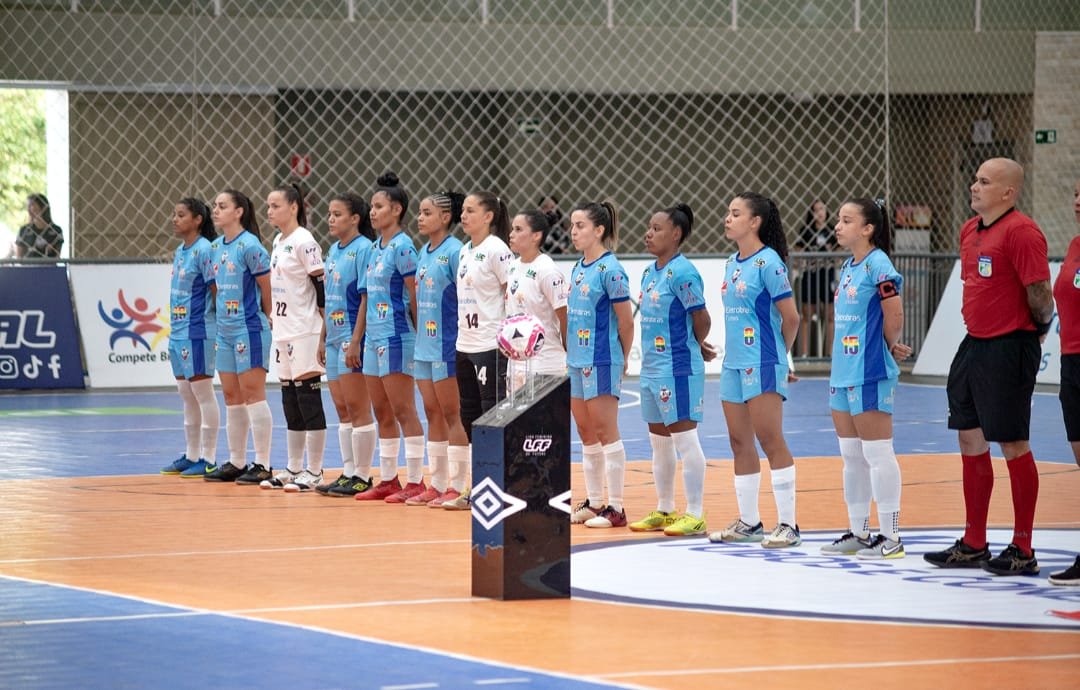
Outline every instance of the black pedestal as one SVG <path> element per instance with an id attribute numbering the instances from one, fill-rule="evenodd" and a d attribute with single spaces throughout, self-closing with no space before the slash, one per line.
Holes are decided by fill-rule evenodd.
<path id="1" fill-rule="evenodd" d="M 565 598 L 570 596 L 570 383 L 567 377 L 538 376 L 531 403 L 514 405 L 505 401 L 483 415 L 473 424 L 472 473 L 472 595 L 506 600 L 519 599 Z"/>

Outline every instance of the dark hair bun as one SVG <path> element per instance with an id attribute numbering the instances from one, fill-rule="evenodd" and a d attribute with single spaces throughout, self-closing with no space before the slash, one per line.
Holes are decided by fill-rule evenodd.
<path id="1" fill-rule="evenodd" d="M 692 209 L 688 204 L 684 203 L 678 203 L 673 207 L 677 210 L 683 213 L 687 218 L 692 228 L 694 219 L 694 215 Z"/>
<path id="2" fill-rule="evenodd" d="M 396 173 L 392 171 L 387 171 L 377 178 L 376 183 L 378 187 L 395 187 L 400 186 L 400 181 Z"/>

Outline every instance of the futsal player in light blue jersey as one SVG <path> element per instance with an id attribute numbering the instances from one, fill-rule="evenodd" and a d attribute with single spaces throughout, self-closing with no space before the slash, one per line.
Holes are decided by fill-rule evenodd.
<path id="1" fill-rule="evenodd" d="M 423 479 L 424 436 L 415 406 L 413 384 L 416 311 L 416 282 L 417 254 L 412 240 L 402 228 L 409 202 L 408 195 L 394 172 L 386 172 L 376 180 L 376 188 L 371 197 L 371 224 L 377 234 L 360 285 L 362 291 L 360 313 L 347 353 L 347 365 L 354 366 L 361 362 L 378 425 L 380 452 L 380 482 L 356 496 L 357 501 L 375 500 L 401 504 L 426 490 Z M 396 473 L 401 435 L 404 435 L 408 483 L 403 488 Z M 364 340 L 362 359 L 359 354 L 360 336 Z"/>
<path id="2" fill-rule="evenodd" d="M 887 216 L 874 200 L 858 197 L 841 206 L 835 230 L 838 244 L 853 254 L 841 267 L 834 302 L 835 329 L 830 380 L 830 406 L 844 465 L 843 473 L 844 495 L 850 522 L 850 531 L 822 549 L 822 553 L 852 555 L 862 559 L 896 559 L 906 555 L 899 533 L 901 474 L 893 446 L 892 414 L 899 373 L 898 361 L 910 356 L 911 348 L 899 342 L 904 318 L 900 296 L 903 280 L 889 258 L 890 238 Z M 871 498 L 877 505 L 880 533 L 871 539 L 869 520 Z"/>
<path id="3" fill-rule="evenodd" d="M 725 236 L 737 244 L 739 250 L 728 259 L 721 290 L 725 316 L 725 350 L 721 380 L 721 398 L 734 459 L 736 494 L 740 516 L 725 529 L 708 535 L 713 542 L 759 542 L 766 548 L 792 547 L 801 544 L 795 509 L 795 465 L 782 433 L 782 404 L 786 397 L 789 376 L 788 355 L 800 324 L 786 268 L 787 246 L 779 212 L 773 200 L 749 191 L 731 200 L 725 222 Z M 759 512 L 760 462 L 755 446 L 755 436 L 769 460 L 778 522 L 771 534 L 765 534 Z"/>
<path id="4" fill-rule="evenodd" d="M 694 215 L 688 204 L 677 204 L 652 215 L 645 237 L 646 249 L 657 258 L 642 274 L 639 304 L 642 328 L 641 346 L 642 362 L 640 381 L 642 415 L 649 427 L 653 458 L 653 471 L 658 500 L 657 509 L 629 527 L 635 531 L 662 531 L 669 536 L 692 536 L 706 533 L 703 498 L 706 461 L 696 428 L 703 418 L 705 361 L 715 359 L 716 351 L 706 340 L 712 324 L 706 308 L 703 281 L 697 269 L 680 251 L 682 244 L 691 233 Z M 683 459 L 683 480 L 687 506 L 682 516 L 675 513 L 675 491 L 676 453 Z"/>
<path id="5" fill-rule="evenodd" d="M 619 389 L 634 336 L 634 326 L 627 274 L 612 252 L 617 242 L 618 212 L 610 201 L 578 205 L 571 214 L 571 235 L 575 248 L 584 255 L 572 269 L 567 305 L 567 362 L 571 383 L 571 409 L 583 446 L 583 462 L 587 497 L 572 510 L 571 522 L 593 527 L 621 527 L 627 525 L 623 501 L 626 456 L 617 426 Z M 605 477 L 607 484 L 607 503 L 603 501 Z"/>
<path id="6" fill-rule="evenodd" d="M 270 257 L 260 240 L 258 224 L 249 198 L 237 190 L 227 190 L 217 195 L 212 212 L 215 227 L 224 235 L 215 241 L 214 266 L 217 289 L 215 301 L 217 316 L 216 364 L 226 405 L 226 434 L 230 456 L 228 462 L 208 468 L 204 480 L 234 482 L 245 476 L 247 436 L 250 428 L 256 457 L 251 469 L 260 474 L 270 469 L 271 413 L 266 400 L 265 389 L 271 339 L 268 317 L 271 310 Z"/>
<path id="7" fill-rule="evenodd" d="M 428 239 L 420 251 L 417 266 L 417 300 L 418 332 L 415 351 L 415 380 L 423 401 L 427 423 L 427 450 L 432 484 L 423 492 L 406 500 L 406 505 L 426 505 L 433 508 L 441 506 L 450 486 L 449 454 L 453 451 L 458 467 L 468 452 L 469 441 L 461 420 L 460 395 L 456 372 L 458 323 L 457 276 L 462 242 L 450 234 L 451 228 L 460 221 L 465 195 L 455 191 L 444 191 L 425 198 L 420 204 L 417 225 L 419 233 Z M 465 487 L 461 485 L 449 497 L 456 498 Z"/>
<path id="8" fill-rule="evenodd" d="M 370 222 L 370 208 L 365 200 L 353 193 L 342 193 L 331 198 L 328 211 L 328 225 L 330 236 L 336 241 L 330 246 L 325 267 L 326 294 L 324 359 L 329 390 L 339 418 L 338 437 L 343 463 L 343 472 L 337 479 L 315 487 L 319 494 L 335 497 L 352 497 L 370 488 L 370 473 L 377 436 L 368 390 L 360 367 L 352 368 L 346 364 L 346 352 L 356 324 L 361 300 L 360 283 L 366 269 L 374 235 Z"/>
<path id="9" fill-rule="evenodd" d="M 216 449 L 220 425 L 220 411 L 213 387 L 216 324 L 213 293 L 216 288 L 213 266 L 212 243 L 217 238 L 208 206 L 198 198 L 184 198 L 175 205 L 172 219 L 175 235 L 182 240 L 175 252 L 171 275 L 170 302 L 170 362 L 184 406 L 185 454 L 161 470 L 162 474 L 191 478 L 204 476 L 207 467 L 216 462 Z"/>

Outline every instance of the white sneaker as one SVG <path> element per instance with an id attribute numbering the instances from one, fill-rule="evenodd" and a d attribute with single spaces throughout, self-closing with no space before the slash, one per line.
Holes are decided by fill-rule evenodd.
<path id="1" fill-rule="evenodd" d="M 906 557 L 905 550 L 901 539 L 892 540 L 879 533 L 870 543 L 867 547 L 860 550 L 855 554 L 858 559 L 865 560 L 872 560 L 895 559 Z"/>
<path id="2" fill-rule="evenodd" d="M 584 524 L 589 520 L 596 517 L 600 514 L 601 509 L 592 507 L 587 498 L 575 507 L 571 514 L 571 524 Z"/>
<path id="3" fill-rule="evenodd" d="M 307 469 L 304 469 L 290 482 L 284 485 L 284 491 L 288 493 L 294 493 L 312 491 L 322 482 L 323 475 L 321 471 L 317 474 L 313 473 Z"/>
<path id="4" fill-rule="evenodd" d="M 261 489 L 268 490 L 285 488 L 298 475 L 286 469 L 284 469 L 274 474 L 271 479 L 261 481 L 259 485 Z"/>
<path id="5" fill-rule="evenodd" d="M 440 506 L 442 509 L 454 511 L 462 511 L 471 510 L 470 490 L 467 490 L 455 498 L 443 501 Z"/>
<path id="6" fill-rule="evenodd" d="M 849 531 L 834 541 L 830 544 L 822 546 L 820 550 L 822 554 L 833 555 L 855 555 L 862 550 L 871 547 L 871 540 L 869 536 L 865 538 L 860 537 Z"/>
<path id="7" fill-rule="evenodd" d="M 717 543 L 752 543 L 761 542 L 764 537 L 763 525 L 760 521 L 755 525 L 749 525 L 740 518 L 738 518 L 721 531 L 709 533 L 709 538 L 710 542 Z"/>
<path id="8" fill-rule="evenodd" d="M 801 537 L 797 525 L 794 527 L 785 523 L 779 523 L 771 533 L 763 538 L 761 544 L 765 548 L 784 548 L 797 546 L 802 543 Z"/>

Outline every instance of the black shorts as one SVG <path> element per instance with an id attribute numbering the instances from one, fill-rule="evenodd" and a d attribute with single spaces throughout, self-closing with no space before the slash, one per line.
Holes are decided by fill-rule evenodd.
<path id="1" fill-rule="evenodd" d="M 1034 332 L 1016 331 L 996 338 L 980 339 L 965 335 L 952 362 L 948 376 L 947 391 L 949 411 L 948 428 L 959 430 L 981 428 L 986 439 L 997 443 L 1029 440 L 1032 396 L 1041 355 L 1041 348 L 1038 337 Z"/>
<path id="2" fill-rule="evenodd" d="M 470 442 L 472 437 L 472 423 L 506 396 L 506 359 L 494 350 L 477 353 L 456 352 L 456 376 L 459 388 L 462 422 Z"/>
<path id="3" fill-rule="evenodd" d="M 1061 355 L 1060 374 L 1060 384 L 1059 399 L 1061 403 L 1068 440 L 1071 443 L 1080 442 L 1080 354 Z"/>

